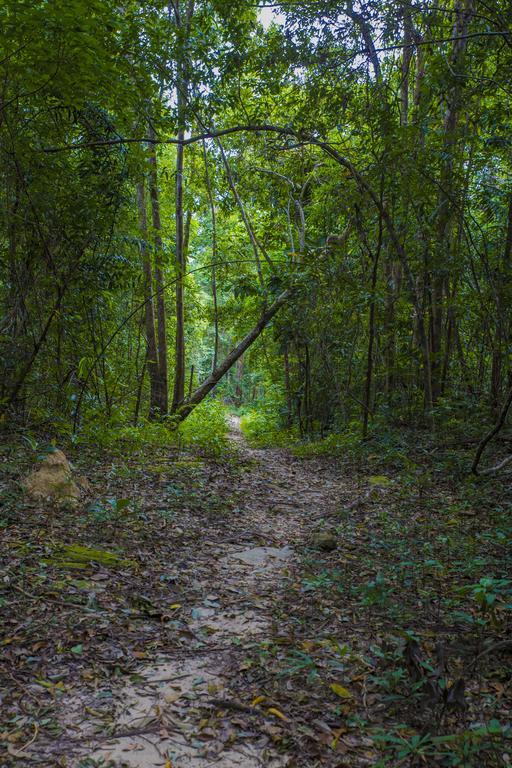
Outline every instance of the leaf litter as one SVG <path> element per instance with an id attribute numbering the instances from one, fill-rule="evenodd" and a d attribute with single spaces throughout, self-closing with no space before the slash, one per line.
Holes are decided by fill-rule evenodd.
<path id="1" fill-rule="evenodd" d="M 162 450 L 148 466 L 147 457 L 134 455 L 128 461 L 91 455 L 81 459 L 91 481 L 92 508 L 52 511 L 43 504 L 17 497 L 15 512 L 3 532 L 3 614 L 0 741 L 7 754 L 5 765 L 92 766 L 256 767 L 371 766 L 397 742 L 410 742 L 420 725 L 442 733 L 441 721 L 455 733 L 483 720 L 476 714 L 483 699 L 490 712 L 504 720 L 510 716 L 510 687 L 498 658 L 509 650 L 503 639 L 496 660 L 488 650 L 498 631 L 481 630 L 478 642 L 459 625 L 449 626 L 436 605 L 428 603 L 416 584 L 401 592 L 379 571 L 400 560 L 400 523 L 391 532 L 396 547 L 388 546 L 387 512 L 401 495 L 399 485 L 377 474 L 369 478 L 357 466 L 349 473 L 333 458 L 300 459 L 281 449 L 253 450 L 245 444 L 234 424 L 235 454 L 221 461 L 174 456 Z M 335 536 L 335 548 L 315 548 L 313 531 Z M 443 572 L 431 565 L 428 586 L 444 591 Z M 118 513 L 95 519 L 96 510 L 116 509 L 100 500 L 122 498 Z M 425 513 L 408 514 L 411 529 L 424 524 Z M 404 676 L 412 678 L 417 692 L 404 696 Z M 467 664 L 482 657 L 478 674 Z M 411 635 L 401 636 L 403 622 L 411 624 Z M 491 673 L 482 678 L 482 663 Z"/>

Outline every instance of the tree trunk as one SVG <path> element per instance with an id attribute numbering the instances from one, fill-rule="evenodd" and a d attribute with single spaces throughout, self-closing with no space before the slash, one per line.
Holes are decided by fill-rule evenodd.
<path id="1" fill-rule="evenodd" d="M 223 377 L 232 367 L 236 362 L 260 335 L 271 320 L 288 300 L 291 294 L 291 290 L 289 289 L 284 291 L 262 315 L 257 324 L 227 356 L 223 361 L 212 373 L 192 394 L 176 413 L 175 418 L 178 423 L 184 420 L 194 409 L 215 387 Z"/>
<path id="2" fill-rule="evenodd" d="M 156 407 L 161 416 L 165 416 L 168 411 L 167 347 L 166 321 L 165 290 L 163 275 L 163 243 L 161 233 L 161 222 L 156 151 L 153 144 L 150 155 L 150 167 L 149 182 L 155 250 L 155 277 L 156 299 L 157 332 L 158 354 L 158 381 L 156 395 Z M 154 138 L 154 132 L 150 127 L 150 137 Z"/>
<path id="3" fill-rule="evenodd" d="M 402 7 L 403 11 L 403 47 L 401 67 L 400 100 L 400 123 L 403 127 L 408 124 L 409 101 L 409 74 L 413 51 L 413 29 L 411 13 L 411 7 L 404 3 Z"/>
<path id="4" fill-rule="evenodd" d="M 368 21 L 363 14 L 354 10 L 352 0 L 350 0 L 345 9 L 346 14 L 356 23 L 359 28 L 366 47 L 366 52 L 371 62 L 374 72 L 375 78 L 378 83 L 381 81 L 381 71 L 379 59 L 373 40 L 373 35 L 372 30 Z"/>
<path id="5" fill-rule="evenodd" d="M 510 331 L 510 322 L 508 318 L 510 287 L 510 271 L 512 252 L 512 196 L 509 201 L 507 219 L 507 228 L 505 246 L 500 267 L 497 271 L 496 298 L 496 331 L 492 356 L 491 385 L 491 406 L 494 413 L 498 412 L 503 384 L 503 373 L 506 368 L 506 377 L 510 379 L 509 361 L 506 351 L 509 347 Z"/>
<path id="6" fill-rule="evenodd" d="M 184 327 L 184 276 L 186 269 L 185 261 L 184 234 L 183 187 L 183 171 L 184 147 L 180 143 L 177 148 L 176 169 L 175 202 L 176 238 L 175 260 L 177 276 L 175 294 L 176 328 L 175 353 L 174 388 L 171 413 L 175 413 L 184 398 L 185 382 L 185 350 Z M 181 125 L 178 134 L 178 139 L 183 140 L 185 132 Z M 183 100 L 178 92 L 178 104 Z"/>
<path id="7" fill-rule="evenodd" d="M 462 104 L 462 96 L 464 61 L 467 44 L 466 37 L 473 7 L 473 0 L 464 0 L 464 5 L 456 4 L 457 14 L 453 29 L 454 42 L 450 58 L 450 67 L 452 75 L 452 86 L 448 93 L 443 130 L 444 141 L 443 154 L 444 161 L 441 169 L 437 227 L 437 252 L 433 262 L 433 273 L 431 291 L 431 337 L 430 341 L 432 378 L 432 395 L 434 405 L 441 394 L 442 382 L 442 335 L 444 316 L 444 304 L 449 281 L 451 250 L 451 238 L 453 203 L 455 154 L 457 147 L 456 131 L 458 126 Z"/>
<path id="8" fill-rule="evenodd" d="M 311 362 L 310 357 L 309 346 L 306 342 L 304 346 L 305 357 L 304 355 L 304 396 L 305 414 L 306 430 L 307 434 L 311 434 L 313 430 L 312 396 L 311 375 Z"/>
<path id="9" fill-rule="evenodd" d="M 399 265 L 395 263 L 391 254 L 386 252 L 384 268 L 386 290 L 385 303 L 383 322 L 383 337 L 384 335 L 383 347 L 385 392 L 388 404 L 391 404 L 392 397 L 396 383 L 395 379 L 396 357 L 396 331 L 395 304 L 398 298 L 399 290 Z"/>
<path id="10" fill-rule="evenodd" d="M 177 97 L 178 143 L 176 153 L 175 208 L 176 241 L 175 252 L 175 262 L 177 275 L 175 297 L 176 328 L 174 384 L 171 413 L 175 413 L 184 400 L 185 394 L 185 332 L 184 303 L 186 259 L 183 195 L 184 148 L 183 141 L 185 137 L 186 123 L 186 111 L 189 79 L 188 74 L 188 64 L 184 47 L 190 33 L 191 22 L 194 10 L 194 0 L 188 0 L 184 20 L 181 15 L 179 0 L 177 0 L 173 5 L 180 43 L 178 52 L 177 71 Z"/>
<path id="11" fill-rule="evenodd" d="M 235 396 L 235 403 L 238 407 L 242 404 L 243 398 L 243 386 L 242 386 L 244 367 L 244 359 L 242 355 L 237 361 L 236 366 L 236 373 Z"/>
<path id="12" fill-rule="evenodd" d="M 287 412 L 286 415 L 286 426 L 291 427 L 293 419 L 292 406 L 291 381 L 290 363 L 289 358 L 288 346 L 286 343 L 283 356 L 284 358 L 284 377 L 285 381 L 286 403 Z"/>
<path id="13" fill-rule="evenodd" d="M 159 414 L 160 406 L 160 390 L 159 367 L 156 338 L 153 297 L 153 282 L 151 261 L 147 243 L 147 219 L 145 194 L 143 181 L 137 185 L 137 199 L 139 218 L 139 227 L 141 234 L 141 243 L 140 248 L 142 260 L 144 280 L 144 318 L 147 346 L 146 366 L 148 371 L 150 386 L 150 399 L 149 414 L 150 420 Z"/>
<path id="14" fill-rule="evenodd" d="M 367 355 L 367 360 L 363 414 L 363 438 L 367 437 L 368 425 L 368 418 L 371 411 L 371 398 L 373 363 L 373 353 L 375 334 L 376 296 L 375 296 L 377 281 L 379 260 L 382 246 L 382 216 L 380 216 L 377 249 L 373 256 L 373 260 L 371 282 L 371 292 L 369 316 L 369 335 Z"/>
<path id="15" fill-rule="evenodd" d="M 214 347 L 212 363 L 212 372 L 217 367 L 219 343 L 218 307 L 217 294 L 216 270 L 217 256 L 217 243 L 216 220 L 216 213 L 215 204 L 208 167 L 208 160 L 205 141 L 203 141 L 203 153 L 204 157 L 206 186 L 210 207 L 212 226 L 212 268 L 211 277 L 213 308 L 214 338 Z"/>

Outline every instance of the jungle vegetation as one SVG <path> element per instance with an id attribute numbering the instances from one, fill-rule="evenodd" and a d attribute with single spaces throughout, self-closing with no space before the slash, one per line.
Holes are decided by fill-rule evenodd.
<path id="1" fill-rule="evenodd" d="M 3 417 L 68 436 L 160 420 L 180 421 L 218 385 L 215 395 L 238 405 L 263 406 L 276 429 L 293 429 L 304 438 L 355 429 L 364 437 L 377 425 L 405 423 L 440 429 L 452 417 L 492 423 L 510 388 L 512 209 L 510 136 L 511 8 L 507 2 L 337 2 L 322 0 L 255 5 L 244 0 L 114 4 L 79 0 L 27 3 L 8 0 L 2 4 L 1 157 L 0 401 Z"/>
<path id="2" fill-rule="evenodd" d="M 153 737 L 157 765 L 242 765 L 236 750 L 248 749 L 247 765 L 339 768 L 471 768 L 511 766 L 511 546 L 512 260 L 512 3 L 508 0 L 1 0 L 0 9 L 0 759 L 1 766 L 105 766 L 105 745 L 114 739 L 131 766 Z M 121 712 L 141 680 L 159 703 L 142 730 Z"/>

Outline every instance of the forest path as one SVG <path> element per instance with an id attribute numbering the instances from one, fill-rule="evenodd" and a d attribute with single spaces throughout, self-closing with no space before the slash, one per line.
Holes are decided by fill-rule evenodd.
<path id="1" fill-rule="evenodd" d="M 501 723 L 510 721 L 510 698 L 501 680 L 510 680 L 509 668 L 499 653 L 481 653 L 484 647 L 508 650 L 509 620 L 505 611 L 498 633 L 492 623 L 482 635 L 482 623 L 462 625 L 459 616 L 482 615 L 472 595 L 486 573 L 507 574 L 509 569 L 505 516 L 511 490 L 496 496 L 496 531 L 490 539 L 487 519 L 480 520 L 481 494 L 440 481 L 433 464 L 429 466 L 428 485 L 417 484 L 425 475 L 399 474 L 384 443 L 365 457 L 331 456 L 300 457 L 308 448 L 255 450 L 247 445 L 234 418 L 230 449 L 213 438 L 208 456 L 167 445 L 119 441 L 111 452 L 98 447 L 79 448 L 71 457 L 89 481 L 87 495 L 78 507 L 58 508 L 47 501 L 19 501 L 2 533 L 0 568 L 6 588 L 0 598 L 4 636 L 0 641 L 0 767 L 69 768 L 368 768 L 377 764 L 399 765 L 406 732 L 413 748 L 428 723 L 450 742 L 463 745 L 469 722 L 480 724 L 492 690 L 498 691 L 492 710 Z M 451 681 L 466 680 L 465 691 L 451 702 L 438 693 L 427 670 L 439 668 L 440 659 L 449 660 L 449 672 L 435 684 L 444 692 Z M 426 669 L 424 697 L 418 697 L 418 667 Z M 495 742 L 484 740 L 482 766 Z M 446 764 L 444 750 L 431 764 Z M 455 594 L 462 612 L 453 611 Z"/>
<path id="2" fill-rule="evenodd" d="M 290 616 L 281 615 L 287 588 L 292 584 L 295 560 L 306 545 L 315 521 L 334 512 L 345 490 L 332 465 L 300 460 L 281 449 L 251 449 L 241 435 L 238 418 L 232 417 L 231 438 L 237 449 L 236 507 L 229 520 L 203 525 L 202 535 L 196 538 L 187 566 L 195 596 L 194 604 L 173 606 L 180 615 L 179 635 L 188 634 L 188 648 L 165 652 L 163 647 L 157 658 L 131 669 L 129 681 L 111 686 L 112 711 L 108 731 L 115 735 L 109 740 L 96 718 L 96 704 L 87 707 L 88 717 L 83 719 L 85 702 L 68 701 L 67 725 L 73 730 L 81 729 L 85 745 L 73 766 L 113 766 L 183 768 L 279 767 L 298 765 L 286 746 L 290 721 L 277 702 L 265 696 L 258 672 L 247 659 L 265 653 L 270 644 L 277 643 Z"/>

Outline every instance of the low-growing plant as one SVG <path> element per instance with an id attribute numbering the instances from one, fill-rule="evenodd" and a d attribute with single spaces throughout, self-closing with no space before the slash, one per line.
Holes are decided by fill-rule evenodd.
<path id="1" fill-rule="evenodd" d="M 127 498 L 117 498 L 109 498 L 104 501 L 95 501 L 87 508 L 87 512 L 90 518 L 96 522 L 119 522 L 131 505 L 131 500 Z"/>
<path id="2" fill-rule="evenodd" d="M 373 579 L 359 587 L 358 591 L 362 599 L 362 604 L 367 607 L 377 606 L 380 607 L 384 607 L 388 605 L 392 594 L 392 590 L 384 577 L 379 573 Z"/>
<path id="3" fill-rule="evenodd" d="M 96 412 L 85 419 L 81 430 L 75 442 L 89 446 L 93 445 L 98 449 L 107 450 L 116 455 L 123 456 L 152 447 L 158 448 L 193 449 L 215 456 L 220 455 L 228 450 L 228 436 L 227 408 L 219 401 L 212 398 L 199 405 L 184 422 L 178 425 L 170 417 L 161 421 L 141 420 L 136 426 L 127 425 L 121 414 L 113 414 L 110 419 L 99 418 Z"/>
<path id="4" fill-rule="evenodd" d="M 452 768 L 478 768 L 505 765 L 500 756 L 509 750 L 512 737 L 512 728 L 494 719 L 484 724 L 474 724 L 462 732 L 436 735 L 430 734 L 410 734 L 405 725 L 398 725 L 390 731 L 380 730 L 371 735 L 384 754 L 376 764 L 375 768 L 390 768 L 397 765 L 426 765 L 433 761 L 438 765 L 448 766 Z"/>
<path id="5" fill-rule="evenodd" d="M 271 408 L 262 407 L 261 409 L 248 411 L 242 416 L 240 424 L 243 433 L 251 445 L 257 447 L 280 446 L 290 446 L 297 442 L 298 438 L 296 430 L 291 430 L 284 427 L 278 413 L 274 412 Z"/>

